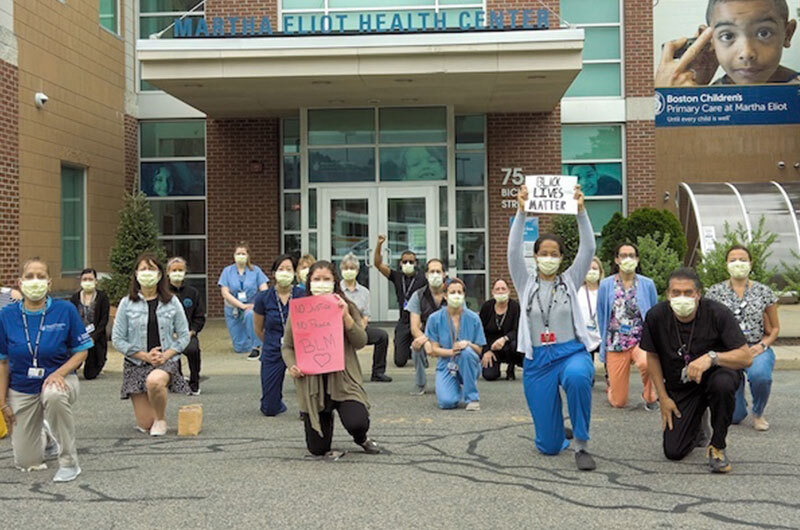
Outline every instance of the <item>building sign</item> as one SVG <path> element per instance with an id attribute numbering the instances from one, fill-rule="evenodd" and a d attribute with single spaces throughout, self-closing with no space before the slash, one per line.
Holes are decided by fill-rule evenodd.
<path id="1" fill-rule="evenodd" d="M 474 31 L 488 30 L 549 29 L 549 12 L 546 8 L 535 9 L 478 10 L 468 9 L 460 11 L 442 11 L 438 13 L 427 11 L 384 13 L 290 14 L 285 14 L 281 17 L 283 32 L 278 32 L 270 17 L 246 17 L 240 16 L 214 17 L 209 20 L 194 17 L 176 18 L 174 22 L 174 38 L 239 37 L 282 35 L 310 35 L 438 32 L 447 30 Z"/>
<path id="2" fill-rule="evenodd" d="M 518 206 L 517 197 L 519 187 L 525 183 L 525 177 L 523 168 L 519 167 L 500 168 L 503 174 L 503 178 L 501 192 L 501 208 L 516 210 Z"/>

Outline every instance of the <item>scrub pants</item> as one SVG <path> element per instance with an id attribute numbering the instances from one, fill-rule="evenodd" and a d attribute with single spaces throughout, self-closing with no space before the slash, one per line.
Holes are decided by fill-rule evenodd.
<path id="1" fill-rule="evenodd" d="M 523 384 L 526 400 L 532 416 L 535 430 L 535 446 L 543 454 L 554 455 L 567 448 L 569 443 L 565 436 L 561 397 L 559 386 L 564 389 L 575 439 L 581 441 L 589 441 L 589 436 L 594 368 L 590 355 L 583 344 L 576 340 L 550 346 L 534 347 L 533 359 L 525 358 L 523 364 Z"/>
<path id="2" fill-rule="evenodd" d="M 446 367 L 437 366 L 435 388 L 438 405 L 441 409 L 450 409 L 458 407 L 461 401 L 467 403 L 480 401 L 477 386 L 477 380 L 480 373 L 480 361 L 478 355 L 469 348 L 453 358 L 444 358 L 444 362 L 449 363 L 451 359 L 455 361 L 458 366 L 458 373 L 454 377 Z"/>
<path id="3" fill-rule="evenodd" d="M 402 367 L 406 365 L 411 356 L 411 344 L 413 341 L 413 337 L 410 331 L 410 326 L 409 321 L 401 318 L 397 323 L 394 332 L 394 362 L 397 367 Z"/>
<path id="4" fill-rule="evenodd" d="M 45 436 L 43 430 L 43 420 L 47 420 L 54 436 L 61 446 L 61 452 L 58 459 L 60 468 L 78 467 L 77 451 L 75 441 L 75 426 L 72 410 L 79 393 L 79 383 L 76 374 L 71 374 L 64 378 L 69 390 L 65 393 L 52 387 L 44 388 L 41 394 L 27 394 L 18 392 L 12 389 L 8 389 L 8 403 L 16 417 L 16 424 L 13 429 L 11 437 L 15 464 L 18 468 L 25 469 L 40 466 L 44 463 Z"/>
<path id="5" fill-rule="evenodd" d="M 681 460 L 695 448 L 703 414 L 706 409 L 710 409 L 712 430 L 711 445 L 718 449 L 725 449 L 727 432 L 732 421 L 735 404 L 735 395 L 741 381 L 741 375 L 739 371 L 717 366 L 712 368 L 703 374 L 700 384 L 689 383 L 683 390 L 667 390 L 668 395 L 676 404 L 681 414 L 680 418 L 673 416 L 673 429 L 666 428 L 663 432 L 663 448 L 666 458 L 673 460 Z"/>
<path id="6" fill-rule="evenodd" d="M 261 343 L 255 333 L 253 323 L 253 310 L 243 311 L 226 305 L 224 309 L 226 324 L 232 340 L 234 351 L 238 353 L 249 353 L 254 349 L 260 347 Z M 234 317 L 234 309 L 238 314 Z"/>
<path id="7" fill-rule="evenodd" d="M 313 429 L 308 413 L 303 415 L 307 448 L 312 455 L 323 456 L 331 450 L 333 432 L 334 428 L 333 419 L 333 410 L 337 410 L 342 424 L 352 437 L 355 443 L 361 445 L 366 441 L 370 423 L 368 411 L 363 403 L 351 400 L 339 402 L 330 400 L 330 396 L 326 394 L 326 408 L 319 413 L 322 435 Z"/>
<path id="8" fill-rule="evenodd" d="M 262 394 L 260 408 L 263 415 L 268 416 L 275 416 L 286 411 L 287 407 L 282 400 L 282 392 L 286 367 L 280 352 L 270 352 L 262 350 L 261 361 L 261 380 Z"/>
<path id="9" fill-rule="evenodd" d="M 751 366 L 745 369 L 745 373 L 749 382 L 753 401 L 752 412 L 754 416 L 760 417 L 763 413 L 770 395 L 772 382 L 772 374 L 775 362 L 775 353 L 770 347 L 754 358 Z M 737 424 L 744 420 L 747 415 L 747 402 L 745 396 L 745 383 L 743 379 L 736 393 L 736 403 L 732 423 Z"/>
<path id="10" fill-rule="evenodd" d="M 647 371 L 647 353 L 637 346 L 620 352 L 606 351 L 606 370 L 609 380 L 608 400 L 612 407 L 619 408 L 625 407 L 627 403 L 630 378 L 630 364 L 635 364 L 640 373 L 644 389 L 641 397 L 648 403 L 654 403 L 657 399 L 655 389 Z"/>
<path id="11" fill-rule="evenodd" d="M 412 350 L 412 358 L 414 362 L 415 374 L 415 384 L 417 388 L 425 388 L 427 383 L 427 377 L 426 370 L 429 365 L 428 356 L 424 349 Z"/>

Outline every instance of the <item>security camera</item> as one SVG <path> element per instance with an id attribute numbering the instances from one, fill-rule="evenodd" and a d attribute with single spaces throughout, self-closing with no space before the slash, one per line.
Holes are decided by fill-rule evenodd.
<path id="1" fill-rule="evenodd" d="M 35 95 L 35 104 L 38 109 L 40 109 L 44 107 L 48 100 L 49 99 L 47 95 L 41 92 L 37 92 Z"/>

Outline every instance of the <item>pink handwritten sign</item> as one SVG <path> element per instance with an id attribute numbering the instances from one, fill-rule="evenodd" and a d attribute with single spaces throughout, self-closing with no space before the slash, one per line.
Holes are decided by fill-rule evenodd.
<path id="1" fill-rule="evenodd" d="M 331 295 L 318 295 L 294 299 L 290 303 L 290 316 L 294 345 L 298 368 L 305 374 L 313 375 L 335 372 L 344 370 L 344 343 L 342 314 L 335 296 Z"/>

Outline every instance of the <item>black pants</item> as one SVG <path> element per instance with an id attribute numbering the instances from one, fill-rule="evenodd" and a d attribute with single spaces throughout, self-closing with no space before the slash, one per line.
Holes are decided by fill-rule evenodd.
<path id="1" fill-rule="evenodd" d="M 492 381 L 499 379 L 501 374 L 500 363 L 507 363 L 507 373 L 513 373 L 516 365 L 522 366 L 522 356 L 518 352 L 512 351 L 508 342 L 501 350 L 493 352 L 495 356 L 496 360 L 491 366 L 482 368 L 482 375 L 485 380 Z M 482 355 L 485 355 L 491 348 L 491 343 L 483 346 Z"/>
<path id="2" fill-rule="evenodd" d="M 195 392 L 199 389 L 199 385 L 201 364 L 201 352 L 196 334 L 190 338 L 189 344 L 183 352 L 187 359 L 189 367 L 190 373 L 189 385 L 191 390 Z"/>
<path id="3" fill-rule="evenodd" d="M 108 340 L 104 337 L 102 339 L 98 339 L 98 341 L 102 340 L 103 342 L 89 349 L 87 353 L 87 357 L 84 364 L 83 373 L 85 379 L 90 380 L 96 378 L 101 372 L 106 362 L 107 354 L 107 343 L 104 341 Z"/>
<path id="4" fill-rule="evenodd" d="M 681 414 L 681 418 L 673 417 L 673 430 L 666 429 L 663 434 L 663 447 L 665 456 L 671 460 L 681 460 L 690 453 L 695 446 L 703 414 L 707 407 L 710 411 L 713 433 L 710 444 L 719 449 L 725 449 L 728 429 L 732 422 L 735 405 L 735 395 L 742 377 L 741 372 L 723 367 L 714 367 L 706 372 L 698 385 L 692 384 L 686 390 L 676 391 L 668 390 L 668 394 L 675 402 Z"/>
<path id="5" fill-rule="evenodd" d="M 385 374 L 386 369 L 386 364 L 388 347 L 389 341 L 387 332 L 374 326 L 368 325 L 366 329 L 367 341 L 367 345 L 374 345 L 372 372 L 373 376 Z"/>
<path id="6" fill-rule="evenodd" d="M 357 444 L 362 444 L 366 441 L 370 423 L 368 412 L 364 404 L 356 401 L 346 401 L 340 402 L 330 400 L 329 396 L 326 396 L 326 407 L 319 415 L 322 432 L 322 437 L 313 428 L 308 414 L 303 414 L 307 447 L 310 453 L 317 456 L 322 456 L 329 452 L 331 448 L 333 433 L 333 411 L 337 410 L 342 424 Z"/>
<path id="7" fill-rule="evenodd" d="M 405 366 L 411 357 L 411 344 L 413 341 L 413 336 L 411 335 L 409 321 L 401 319 L 396 325 L 394 336 L 394 361 L 396 366 L 401 367 Z"/>

